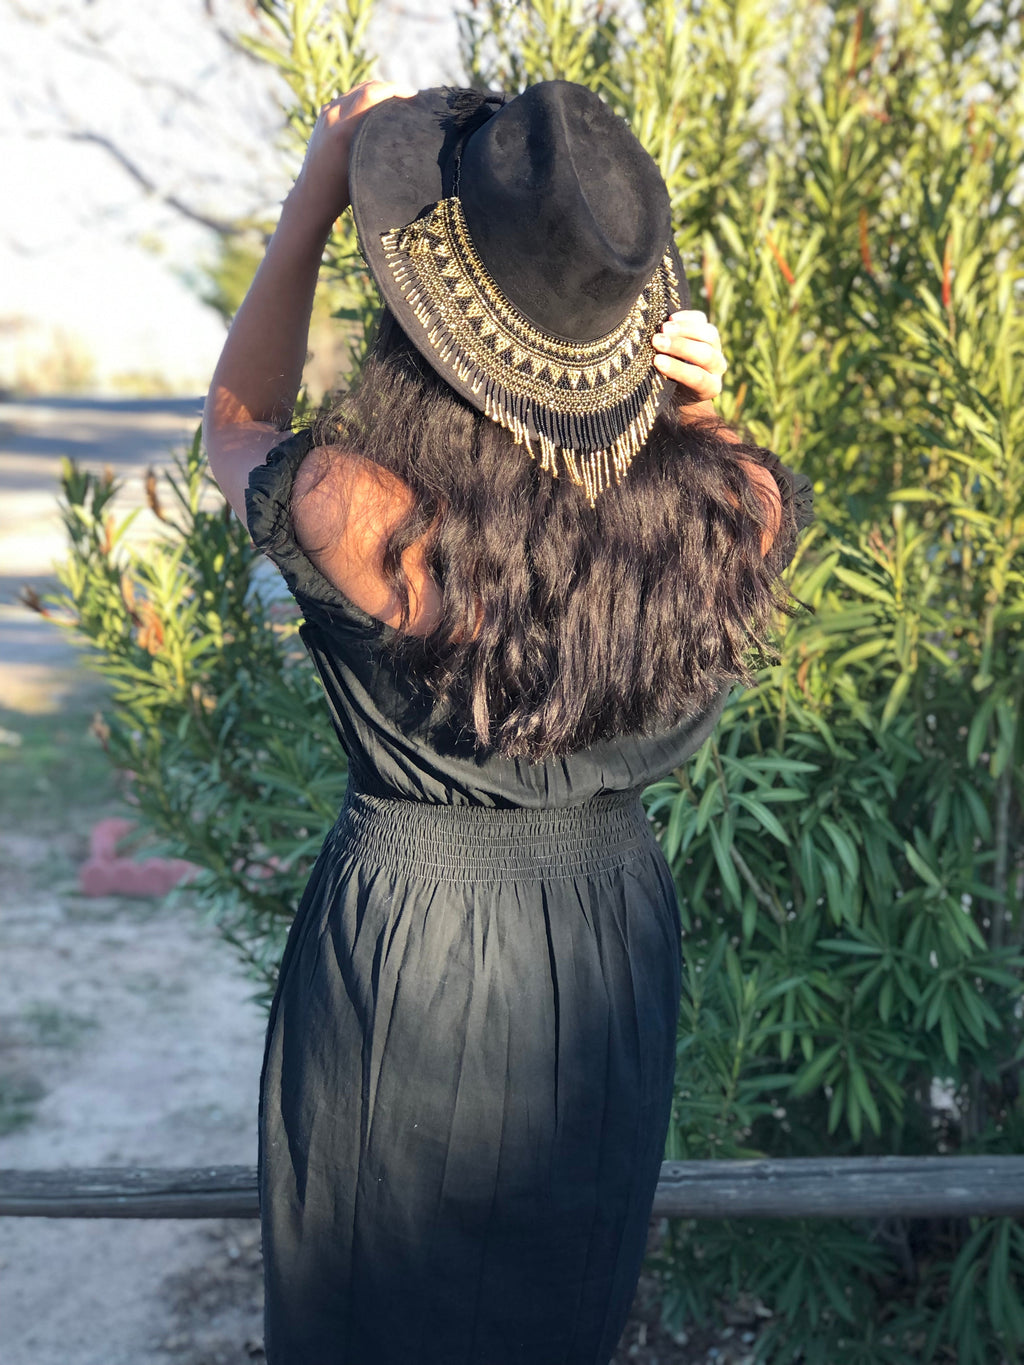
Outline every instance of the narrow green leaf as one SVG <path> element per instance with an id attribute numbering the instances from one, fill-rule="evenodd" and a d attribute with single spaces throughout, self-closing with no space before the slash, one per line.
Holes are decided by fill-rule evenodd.
<path id="1" fill-rule="evenodd" d="M 733 793 L 733 800 L 751 813 L 776 840 L 788 847 L 791 841 L 780 821 L 769 809 L 758 800 L 743 793 Z"/>
<path id="2" fill-rule="evenodd" d="M 715 858 L 723 886 L 737 908 L 741 908 L 742 897 L 738 875 L 730 853 L 719 831 L 719 826 L 713 821 L 708 827 Z"/>
<path id="3" fill-rule="evenodd" d="M 848 834 L 839 827 L 837 823 L 828 816 L 822 814 L 819 822 L 828 834 L 850 878 L 856 880 L 860 875 L 860 861 L 856 847 Z"/>
<path id="4" fill-rule="evenodd" d="M 818 1086 L 838 1055 L 840 1048 L 840 1043 L 835 1043 L 814 1054 L 813 1059 L 802 1067 L 795 1077 L 790 1093 L 792 1097 L 797 1098 L 807 1094 Z"/>
<path id="5" fill-rule="evenodd" d="M 958 1059 L 960 1042 L 953 1009 L 951 1002 L 948 997 L 944 997 L 939 1014 L 940 1029 L 945 1052 L 950 1062 L 955 1065 Z"/>
<path id="6" fill-rule="evenodd" d="M 906 857 L 911 866 L 926 883 L 935 888 L 939 888 L 941 883 L 939 878 L 914 847 L 908 841 L 904 841 L 903 850 Z"/>
<path id="7" fill-rule="evenodd" d="M 860 574 L 837 565 L 834 570 L 835 576 L 842 582 L 862 595 L 889 607 L 895 608 L 895 600 L 892 593 L 883 588 L 864 575 Z"/>

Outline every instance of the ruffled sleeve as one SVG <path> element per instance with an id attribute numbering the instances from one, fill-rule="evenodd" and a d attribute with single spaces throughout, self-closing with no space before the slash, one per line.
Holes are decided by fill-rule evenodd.
<path id="1" fill-rule="evenodd" d="M 802 472 L 794 470 L 787 465 L 773 452 L 766 452 L 765 463 L 775 476 L 784 497 L 788 497 L 789 504 L 793 509 L 796 528 L 796 536 L 815 521 L 813 484 L 810 478 Z M 793 551 L 795 555 L 796 546 L 794 537 Z"/>
<path id="2" fill-rule="evenodd" d="M 387 633 L 386 625 L 359 608 L 340 592 L 317 568 L 307 556 L 295 538 L 291 512 L 292 487 L 297 470 L 314 444 L 311 431 L 304 429 L 288 435 L 267 454 L 263 464 L 251 469 L 245 497 L 247 527 L 254 544 L 276 565 L 305 616 L 329 624 L 345 624 L 366 633 Z"/>
<path id="3" fill-rule="evenodd" d="M 813 483 L 807 475 L 798 471 L 786 470 L 792 478 L 792 496 L 797 528 L 798 532 L 810 526 L 815 521 Z"/>

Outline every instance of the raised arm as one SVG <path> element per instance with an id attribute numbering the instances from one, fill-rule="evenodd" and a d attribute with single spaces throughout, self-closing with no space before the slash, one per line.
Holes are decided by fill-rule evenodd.
<path id="1" fill-rule="evenodd" d="M 348 156 L 356 126 L 367 110 L 384 99 L 415 93 L 383 82 L 366 82 L 323 108 L 314 129 L 299 176 L 284 202 L 279 222 L 252 283 L 232 323 L 204 404 L 203 438 L 213 476 L 238 516 L 245 522 L 245 490 L 251 469 L 265 459 L 290 421 L 306 355 L 310 316 L 323 251 L 335 220 L 348 207 Z"/>

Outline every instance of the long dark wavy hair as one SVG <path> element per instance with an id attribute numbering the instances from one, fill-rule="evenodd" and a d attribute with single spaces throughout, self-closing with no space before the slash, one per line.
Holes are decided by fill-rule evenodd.
<path id="1" fill-rule="evenodd" d="M 534 762 L 582 749 L 599 740 L 667 728 L 706 707 L 727 677 L 750 685 L 755 677 L 743 654 L 752 650 L 755 668 L 779 658 L 767 635 L 775 610 L 794 617 L 794 601 L 778 575 L 791 560 L 797 531 L 789 481 L 775 473 L 782 497 L 783 523 L 766 557 L 760 553 L 767 512 L 740 459 L 771 465 L 776 457 L 760 446 L 725 439 L 721 420 L 662 414 L 622 483 L 611 486 L 591 509 L 580 487 L 542 471 L 504 429 L 472 408 L 434 372 L 386 309 L 356 387 L 313 419 L 323 479 L 337 450 L 360 455 L 398 477 L 413 493 L 412 509 L 390 535 L 382 562 L 386 581 L 403 605 L 398 630 L 381 642 L 430 687 L 437 715 L 460 720 L 481 747 Z M 434 629 L 424 636 L 410 633 L 409 583 L 402 566 L 402 552 L 423 536 L 427 567 L 440 591 L 443 609 Z"/>

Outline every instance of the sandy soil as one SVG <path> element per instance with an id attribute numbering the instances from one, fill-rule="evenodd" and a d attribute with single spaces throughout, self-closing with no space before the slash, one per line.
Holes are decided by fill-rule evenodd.
<path id="1" fill-rule="evenodd" d="M 88 899 L 77 893 L 77 869 L 87 855 L 89 829 L 104 815 L 132 816 L 88 725 L 103 689 L 83 668 L 71 639 L 18 602 L 22 584 L 53 591 L 52 562 L 65 553 L 56 497 L 60 457 L 66 453 L 97 472 L 109 464 L 125 482 L 120 510 L 144 504 L 144 468 L 169 464 L 171 447 L 190 439 L 199 405 L 188 399 L 117 403 L 54 399 L 0 404 L 0 953 L 4 990 L 0 998 L 0 1166 L 254 1164 L 256 1155 L 256 1103 L 265 1019 L 229 948 L 184 905 L 173 911 L 146 900 Z M 198 1365 L 263 1358 L 258 1223 L 0 1218 L 0 1357 L 6 1365 L 137 1365 L 180 1361 Z M 157 529 L 147 509 L 132 528 L 140 540 Z"/>
<path id="2" fill-rule="evenodd" d="M 141 900 L 86 899 L 75 892 L 74 867 L 85 856 L 84 830 L 76 819 L 54 836 L 5 830 L 0 837 L 3 891 L 0 945 L 5 981 L 0 1028 L 0 1122 L 0 1165 L 11 1167 L 254 1164 L 256 1156 L 256 1102 L 264 1020 L 228 948 L 185 909 L 169 912 Z M 150 1361 L 225 1362 L 252 1358 L 245 1345 L 261 1340 L 258 1224 L 235 1221 L 214 1222 L 0 1219 L 0 1310 L 5 1365 L 135 1365 Z"/>

